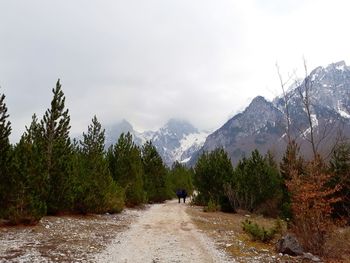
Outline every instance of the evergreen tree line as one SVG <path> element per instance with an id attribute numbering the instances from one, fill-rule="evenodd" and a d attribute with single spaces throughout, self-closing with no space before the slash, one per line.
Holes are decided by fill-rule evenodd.
<path id="1" fill-rule="evenodd" d="M 13 224 L 33 224 L 39 221 L 41 217 L 48 214 L 53 215 L 65 213 L 111 213 L 120 212 L 124 206 L 137 206 L 146 203 L 160 202 L 173 197 L 177 188 L 185 188 L 193 192 L 192 179 L 193 171 L 176 162 L 170 170 L 166 167 L 152 142 L 146 142 L 141 148 L 135 144 L 130 133 L 122 134 L 115 144 L 105 151 L 105 132 L 95 115 L 80 141 L 70 139 L 69 133 L 71 128 L 69 112 L 65 105 L 65 98 L 59 79 L 54 89 L 51 104 L 40 121 L 34 113 L 31 122 L 17 144 L 10 144 L 11 125 L 5 99 L 5 95 L 0 93 L 0 218 L 4 219 Z"/>
<path id="2" fill-rule="evenodd" d="M 279 165 L 269 151 L 264 157 L 255 149 L 249 157 L 243 157 L 234 168 L 229 157 L 223 149 L 219 148 L 209 153 L 203 152 L 194 168 L 194 184 L 199 193 L 195 199 L 195 203 L 206 206 L 213 206 L 224 211 L 234 212 L 239 209 L 246 210 L 270 216 L 293 219 L 298 212 L 294 208 L 302 201 L 295 202 L 299 194 L 303 198 L 307 195 L 311 196 L 311 200 L 324 193 L 322 201 L 329 208 L 328 213 L 333 219 L 346 219 L 349 223 L 350 213 L 350 144 L 342 144 L 337 146 L 328 164 L 318 156 L 317 160 L 307 161 L 300 155 L 298 145 L 293 140 L 288 145 L 285 153 Z M 300 187 L 310 182 L 310 189 L 314 192 L 308 192 Z M 300 183 L 299 188 L 294 187 Z M 324 178 L 321 174 L 327 174 Z M 309 204 L 309 208 L 314 204 Z M 319 180 L 322 176 L 323 181 Z"/>

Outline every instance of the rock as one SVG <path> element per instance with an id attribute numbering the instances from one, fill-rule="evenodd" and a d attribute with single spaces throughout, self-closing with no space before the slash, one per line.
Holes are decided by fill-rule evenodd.
<path id="1" fill-rule="evenodd" d="M 283 237 L 277 242 L 276 247 L 277 252 L 294 256 L 301 255 L 303 254 L 303 250 L 300 245 L 298 241 L 294 235 L 288 234 Z"/>
<path id="2" fill-rule="evenodd" d="M 303 257 L 306 259 L 308 259 L 315 262 L 321 262 L 320 258 L 317 258 L 319 257 L 312 255 L 314 254 L 308 253 L 303 253 Z"/>
<path id="3" fill-rule="evenodd" d="M 225 245 L 226 247 L 227 248 L 233 246 L 231 245 L 233 244 L 229 243 Z"/>

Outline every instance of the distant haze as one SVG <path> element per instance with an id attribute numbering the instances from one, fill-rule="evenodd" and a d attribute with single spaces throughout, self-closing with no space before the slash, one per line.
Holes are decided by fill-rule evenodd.
<path id="1" fill-rule="evenodd" d="M 218 128 L 232 115 L 246 106 L 253 97 L 260 94 L 270 100 L 280 92 L 275 66 L 278 61 L 284 78 L 295 69 L 302 69 L 302 56 L 306 57 L 309 69 L 341 60 L 350 61 L 350 37 L 348 33 L 350 2 L 345 0 L 283 0 L 223 0 L 219 1 L 197 0 L 132 0 L 128 1 L 114 0 L 59 0 L 53 1 L 35 0 L 0 1 L 0 93 L 5 93 L 13 129 L 12 139 L 17 141 L 34 112 L 41 117 L 50 104 L 52 96 L 51 90 L 60 77 L 72 121 L 72 133 L 82 133 L 95 113 L 103 124 L 108 125 L 125 118 L 139 131 L 159 128 L 171 117 L 188 120 L 200 129 Z"/>

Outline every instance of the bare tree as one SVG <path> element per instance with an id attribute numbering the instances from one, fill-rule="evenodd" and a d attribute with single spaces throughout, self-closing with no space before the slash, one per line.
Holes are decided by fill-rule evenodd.
<path id="1" fill-rule="evenodd" d="M 286 81 L 283 80 L 278 64 L 276 62 L 276 67 L 282 91 L 284 111 L 286 122 L 286 127 L 287 143 L 289 144 L 301 136 L 306 141 L 310 143 L 313 157 L 316 158 L 320 153 L 319 149 L 323 142 L 332 132 L 336 128 L 332 119 L 325 119 L 323 125 L 316 128 L 315 117 L 313 110 L 312 91 L 315 80 L 309 74 L 305 58 L 303 58 L 304 80 L 302 81 L 297 76 L 296 71 L 293 71 L 293 74 L 289 74 Z M 306 131 L 292 122 L 290 108 L 290 102 L 293 93 L 287 92 L 286 87 L 294 79 L 297 95 L 301 100 L 303 109 L 306 114 L 308 128 Z M 339 135 L 342 132 L 340 131 L 335 139 L 335 147 L 341 139 Z M 329 157 L 334 148 L 333 146 L 331 152 L 324 155 Z M 293 134 L 296 129 L 300 133 Z"/>
<path id="2" fill-rule="evenodd" d="M 287 80 L 288 81 L 283 81 L 282 74 L 281 76 L 280 69 L 278 63 L 276 63 L 276 68 L 280 83 L 281 89 L 282 89 L 282 93 L 284 105 L 284 113 L 286 120 L 286 133 L 288 141 L 288 144 L 290 144 L 292 140 L 291 137 L 291 122 L 289 108 L 289 101 L 290 97 L 286 91 L 286 84 L 287 86 L 290 82 L 292 78 L 292 75 L 289 76 Z"/>
<path id="3" fill-rule="evenodd" d="M 297 85 L 297 90 L 300 97 L 302 101 L 304 109 L 307 115 L 309 129 L 310 131 L 310 136 L 308 137 L 305 136 L 305 139 L 310 142 L 311 145 L 314 158 L 316 158 L 317 154 L 317 148 L 315 140 L 314 130 L 313 117 L 311 111 L 311 106 L 310 91 L 313 85 L 313 81 L 308 74 L 307 66 L 305 58 L 303 58 L 303 62 L 305 75 L 305 78 L 301 85 Z"/>

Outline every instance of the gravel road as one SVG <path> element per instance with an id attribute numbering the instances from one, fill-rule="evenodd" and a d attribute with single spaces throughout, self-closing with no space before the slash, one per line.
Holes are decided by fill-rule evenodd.
<path id="1" fill-rule="evenodd" d="M 173 200 L 162 204 L 152 205 L 148 210 L 144 211 L 137 221 L 133 223 L 129 229 L 124 232 L 120 233 L 104 251 L 96 256 L 96 262 L 147 263 L 153 263 L 160 262 L 164 263 L 177 262 L 201 262 L 205 263 L 214 262 L 234 262 L 228 259 L 224 252 L 217 249 L 212 241 L 203 233 L 195 227 L 186 211 L 187 204 L 178 204 L 177 200 Z"/>

